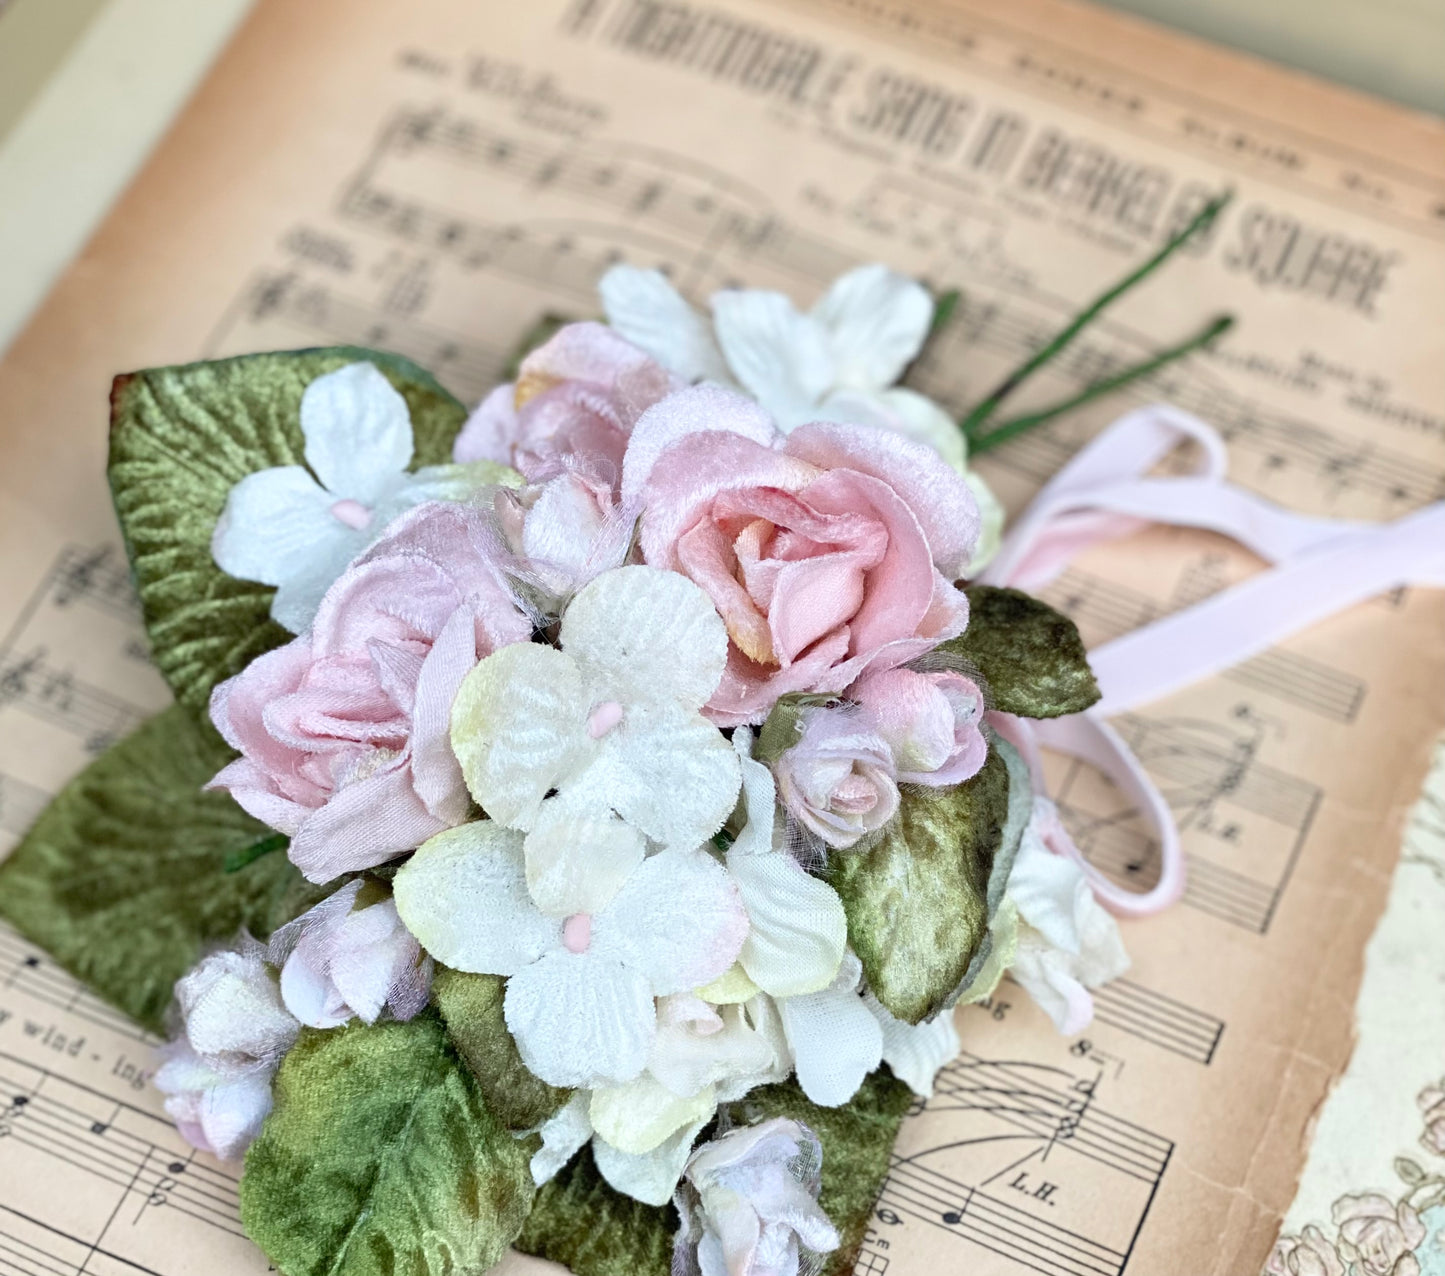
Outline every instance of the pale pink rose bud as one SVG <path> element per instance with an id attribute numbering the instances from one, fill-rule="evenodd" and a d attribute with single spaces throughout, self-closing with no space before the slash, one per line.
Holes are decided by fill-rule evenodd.
<path id="1" fill-rule="evenodd" d="M 819 1256 L 835 1250 L 841 1242 L 838 1232 L 817 1202 L 823 1149 L 810 1128 L 787 1118 L 774 1118 L 752 1126 L 740 1127 L 699 1146 L 690 1156 L 674 1199 L 682 1223 L 674 1245 L 673 1276 L 797 1276 L 800 1271 L 816 1270 Z"/>
<path id="2" fill-rule="evenodd" d="M 797 743 L 781 755 L 773 767 L 780 799 L 794 820 L 835 849 L 851 848 L 864 835 L 882 827 L 897 813 L 899 798 L 891 749 L 866 718 L 856 711 L 818 708 L 805 711 Z"/>
<path id="3" fill-rule="evenodd" d="M 281 968 L 280 991 L 287 1008 L 302 1024 L 322 1030 L 337 1027 L 355 1017 L 370 1025 L 387 1007 L 397 1020 L 409 1020 L 426 1005 L 434 963 L 402 923 L 390 894 L 368 899 L 368 895 L 386 889 L 358 878 L 273 934 L 269 949 L 270 960 Z"/>
<path id="4" fill-rule="evenodd" d="M 980 729 L 985 707 L 981 689 L 963 674 L 950 671 L 921 672 L 900 668 L 865 675 L 847 694 L 870 714 L 874 727 L 891 748 L 899 782 L 939 786 L 955 786 L 977 773 L 986 759 L 987 742 Z"/>

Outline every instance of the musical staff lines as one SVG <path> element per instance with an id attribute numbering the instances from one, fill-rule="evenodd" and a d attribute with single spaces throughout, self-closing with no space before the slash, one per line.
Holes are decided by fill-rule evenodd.
<path id="1" fill-rule="evenodd" d="M 0 1270 L 35 1271 L 51 1276 L 98 1271 L 88 1256 L 101 1253 L 131 1270 L 154 1271 L 144 1260 L 157 1223 L 173 1235 L 177 1228 L 200 1228 L 202 1235 L 220 1233 L 245 1243 L 239 1216 L 238 1180 L 232 1172 L 190 1150 L 165 1118 L 0 1051 L 0 1179 L 8 1185 L 0 1219 Z M 54 1187 L 73 1184 L 73 1194 L 42 1216 L 38 1206 L 54 1202 L 29 1199 L 30 1184 L 43 1181 Z"/>
<path id="2" fill-rule="evenodd" d="M 1126 978 L 1118 978 L 1092 991 L 1096 1021 L 1112 1026 L 1161 1048 L 1206 1066 L 1212 1061 L 1225 1027 L 1222 1020 Z"/>
<path id="3" fill-rule="evenodd" d="M 121 1012 L 99 998 L 5 924 L 0 922 L 0 990 L 14 989 L 37 1001 L 128 1038 L 148 1044 L 158 1044 L 155 1038 Z"/>
<path id="4" fill-rule="evenodd" d="M 1153 719 L 1131 714 L 1121 716 L 1114 724 L 1141 762 L 1158 781 L 1184 838 L 1188 874 L 1183 903 L 1259 935 L 1266 933 L 1323 797 L 1317 786 L 1258 761 L 1263 726 L 1246 712 L 1229 725 L 1186 719 Z M 1089 783 L 1083 764 L 1069 762 L 1058 790 L 1059 809 L 1081 850 L 1101 871 L 1131 886 L 1147 881 L 1157 869 L 1158 847 L 1137 822 L 1137 812 L 1127 806 L 1110 805 Z"/>
<path id="5" fill-rule="evenodd" d="M 4 773 L 0 773 L 0 830 L 16 836 L 23 835 L 50 800 L 52 795 L 38 787 Z"/>
<path id="6" fill-rule="evenodd" d="M 1100 1077 L 1078 1077 L 1062 1070 L 1028 1062 L 987 1060 L 965 1052 L 938 1075 L 934 1095 L 905 1123 L 855 1275 L 878 1276 L 887 1269 L 888 1231 L 916 1220 L 1001 1257 L 1020 1269 L 1056 1276 L 1120 1276 L 1131 1249 L 1173 1151 L 1172 1141 L 1109 1113 L 1095 1102 Z M 1099 1190 L 1108 1191 L 1108 1209 L 1096 1209 Z M 1079 1207 L 1088 1196 L 1095 1197 L 1092 1209 Z M 914 1134 L 929 1131 L 921 1146 Z"/>
<path id="7" fill-rule="evenodd" d="M 98 755 L 139 724 L 147 715 L 137 707 L 75 676 L 71 669 L 58 667 L 49 658 L 49 651 L 41 645 L 22 655 L 0 657 L 0 707 L 13 706 L 80 736 L 87 753 Z"/>

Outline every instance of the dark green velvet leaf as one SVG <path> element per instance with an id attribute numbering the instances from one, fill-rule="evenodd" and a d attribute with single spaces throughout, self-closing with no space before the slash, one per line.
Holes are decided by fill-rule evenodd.
<path id="1" fill-rule="evenodd" d="M 1036 598 L 1015 589 L 976 585 L 966 588 L 971 607 L 968 628 L 962 636 L 942 645 L 942 650 L 961 655 L 980 672 L 988 684 L 991 708 L 1029 718 L 1050 718 L 1084 711 L 1098 700 L 1101 695 L 1087 660 L 1085 649 L 1073 621 Z"/>
<path id="2" fill-rule="evenodd" d="M 0 870 L 0 913 L 82 980 L 152 1030 L 160 1031 L 175 981 L 195 962 L 205 941 L 229 942 L 244 925 L 260 938 L 306 907 L 313 891 L 285 855 L 270 855 L 233 874 L 223 871 L 226 855 L 254 844 L 271 832 L 223 793 L 202 793 L 202 788 L 234 755 L 209 725 L 182 708 L 173 705 L 96 760 L 58 795 Z"/>
<path id="3" fill-rule="evenodd" d="M 589 1148 L 584 1148 L 556 1177 L 538 1189 L 533 1210 L 513 1246 L 523 1252 L 563 1264 L 577 1276 L 669 1276 L 674 1238 L 680 1222 L 674 1206 L 649 1206 L 613 1190 L 600 1175 Z"/>
<path id="4" fill-rule="evenodd" d="M 286 1276 L 451 1276 L 482 1272 L 499 1260 L 527 1217 L 534 1191 L 528 1163 L 537 1139 L 515 1139 L 489 1110 L 470 1071 L 453 1050 L 441 1020 L 429 1010 L 413 1020 L 322 1031 L 306 1030 L 282 1064 L 275 1081 L 275 1108 L 247 1154 L 240 1192 L 242 1221 L 248 1233 Z"/>
<path id="5" fill-rule="evenodd" d="M 415 441 L 414 465 L 439 464 L 449 460 L 451 443 L 466 416 L 465 408 L 426 372 L 404 359 L 351 347 L 264 354 L 150 370 L 117 378 L 113 390 L 109 473 L 114 499 L 136 578 L 154 659 L 182 703 L 203 709 L 214 685 L 244 668 L 256 656 L 291 637 L 269 617 L 273 588 L 226 576 L 212 559 L 210 545 L 215 524 L 236 481 L 264 468 L 305 463 L 298 411 L 305 387 L 316 377 L 359 360 L 371 360 L 408 400 Z"/>
<path id="6" fill-rule="evenodd" d="M 570 1096 L 570 1091 L 545 1084 L 525 1067 L 503 1016 L 505 980 L 495 975 L 465 973 L 439 966 L 432 984 L 432 999 L 446 1024 L 454 1047 L 471 1069 L 491 1112 L 510 1130 L 530 1130 L 555 1113 Z"/>
<path id="7" fill-rule="evenodd" d="M 907 786 L 896 818 L 855 850 L 833 853 L 823 877 L 839 892 L 847 914 L 849 939 L 874 994 L 897 1017 L 914 1024 L 935 1014 L 961 985 L 988 928 L 988 884 L 1008 813 L 1008 773 L 997 749 L 991 747 L 984 769 L 964 784 L 944 789 Z"/>
<path id="8" fill-rule="evenodd" d="M 822 1108 L 808 1101 L 794 1080 L 757 1089 L 727 1108 L 728 1120 L 736 1126 L 781 1116 L 803 1121 L 819 1136 L 823 1149 L 820 1203 L 841 1234 L 842 1245 L 826 1258 L 825 1276 L 842 1276 L 851 1271 L 888 1168 L 898 1128 L 912 1101 L 911 1091 L 885 1068 L 871 1074 L 851 1101 L 838 1108 Z M 518 1250 L 562 1263 L 579 1276 L 668 1276 L 678 1217 L 673 1206 L 649 1207 L 613 1191 L 601 1177 L 588 1149 L 583 1151 L 558 1176 L 538 1191 L 534 1210 L 514 1245 Z M 700 1137 L 713 1138 L 713 1128 Z"/>

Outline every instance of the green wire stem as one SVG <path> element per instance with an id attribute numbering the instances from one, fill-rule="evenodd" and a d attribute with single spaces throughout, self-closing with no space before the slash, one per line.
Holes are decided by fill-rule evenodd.
<path id="1" fill-rule="evenodd" d="M 1009 439 L 1062 411 L 1080 404 L 1147 374 L 1218 337 L 1233 324 L 1230 316 L 1216 318 L 1203 333 L 1085 390 L 1080 395 L 1056 407 L 1012 420 L 988 433 L 981 428 L 994 415 L 1001 403 L 1032 375 L 1052 360 L 1112 303 L 1144 281 L 1189 241 L 1209 228 L 1233 196 L 1228 191 L 1209 200 L 1191 220 L 1144 263 L 1100 295 L 1072 319 L 1053 338 L 1015 369 L 959 422 L 971 452 L 996 445 L 1006 432 Z"/>
<path id="2" fill-rule="evenodd" d="M 1223 315 L 1215 318 L 1205 329 L 1186 340 L 1118 373 L 1090 385 L 1076 395 L 1045 408 L 1010 419 L 969 443 L 969 456 L 982 453 L 1019 435 L 1054 417 L 1083 406 L 1149 375 L 1166 365 L 1198 349 L 1205 348 L 1234 326 L 1235 320 L 1232 315 Z"/>

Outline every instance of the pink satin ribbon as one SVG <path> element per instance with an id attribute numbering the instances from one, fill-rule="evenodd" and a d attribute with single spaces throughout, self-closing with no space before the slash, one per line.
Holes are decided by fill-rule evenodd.
<path id="1" fill-rule="evenodd" d="M 1133 411 L 1102 432 L 1047 484 L 1012 528 L 982 582 L 1036 590 L 1049 583 L 1084 549 L 1156 523 L 1202 528 L 1232 537 L 1273 566 L 1198 604 L 1122 636 L 1089 652 L 1103 698 L 1086 713 L 1038 722 L 992 713 L 996 726 L 1028 759 L 1039 792 L 1044 792 L 1039 745 L 1076 757 L 1104 772 L 1136 806 L 1160 840 L 1161 870 L 1157 884 L 1142 893 L 1120 887 L 1089 864 L 1048 805 L 1041 834 L 1051 849 L 1078 862 L 1101 902 L 1119 916 L 1142 917 L 1159 911 L 1178 900 L 1186 884 L 1183 854 L 1171 812 L 1155 784 L 1105 718 L 1137 707 L 1249 658 L 1323 618 L 1401 585 L 1445 587 L 1445 501 L 1383 524 L 1309 517 L 1285 510 L 1227 481 L 1227 453 L 1220 435 L 1198 419 L 1164 404 Z M 1202 449 L 1194 472 L 1180 477 L 1143 477 L 1156 463 L 1186 438 Z"/>

